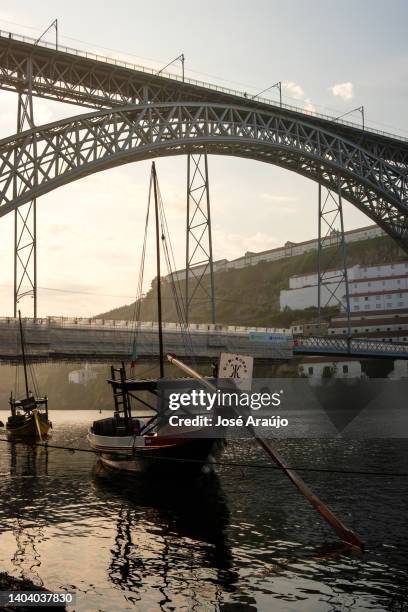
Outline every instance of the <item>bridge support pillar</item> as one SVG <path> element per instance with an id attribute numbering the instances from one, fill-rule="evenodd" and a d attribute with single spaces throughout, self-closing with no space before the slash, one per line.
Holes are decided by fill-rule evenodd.
<path id="1" fill-rule="evenodd" d="M 318 188 L 318 319 L 320 324 L 322 320 L 322 309 L 328 306 L 338 306 L 345 311 L 347 319 L 348 337 L 350 337 L 351 328 L 350 319 L 350 306 L 346 248 L 341 191 L 341 185 L 339 180 L 337 192 L 327 189 L 319 183 Z"/>
<path id="2" fill-rule="evenodd" d="M 32 311 L 35 319 L 37 315 L 37 246 L 36 223 L 36 201 L 35 199 L 15 210 L 14 225 L 14 317 L 17 317 L 18 304 L 23 297 L 32 296 Z M 17 133 L 34 127 L 32 84 L 32 67 L 31 58 L 27 61 L 26 76 L 26 88 L 18 93 L 17 124 Z M 32 164 L 24 173 L 24 178 L 15 174 L 13 182 L 14 197 L 18 197 L 23 184 L 23 178 L 34 186 L 37 181 L 37 167 L 36 163 L 37 155 L 36 144 L 34 140 L 30 147 L 30 154 L 32 158 Z M 18 159 L 13 160 L 17 169 Z"/>
<path id="3" fill-rule="evenodd" d="M 187 214 L 186 237 L 186 265 L 185 288 L 185 307 L 186 323 L 189 322 L 191 308 L 194 300 L 201 300 L 210 302 L 211 312 L 211 322 L 215 324 L 215 298 L 212 243 L 208 165 L 207 153 L 189 154 L 187 158 Z"/>

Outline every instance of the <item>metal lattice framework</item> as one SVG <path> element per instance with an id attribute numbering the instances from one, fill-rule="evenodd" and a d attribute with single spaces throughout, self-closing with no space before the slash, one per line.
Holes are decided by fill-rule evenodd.
<path id="1" fill-rule="evenodd" d="M 195 102 L 241 106 L 258 110 L 278 110 L 281 117 L 294 121 L 307 120 L 317 128 L 330 131 L 340 137 L 353 142 L 373 155 L 408 171 L 408 139 L 376 130 L 364 129 L 343 120 L 284 104 L 274 106 L 273 101 L 257 97 L 253 100 L 242 92 L 187 78 L 182 83 L 180 76 L 162 73 L 159 77 L 153 70 L 78 50 L 59 46 L 57 51 L 54 45 L 25 37 L 0 31 L 0 89 L 19 92 L 28 86 L 25 77 L 28 61 L 32 68 L 32 91 L 34 96 L 92 108 L 109 108 L 133 104 L 181 102 Z"/>
<path id="2" fill-rule="evenodd" d="M 318 190 L 318 313 L 319 323 L 321 319 L 321 309 L 331 305 L 338 305 L 346 311 L 348 324 L 348 330 L 350 335 L 350 306 L 348 276 L 342 202 L 341 193 L 325 189 L 319 183 Z M 330 252 L 331 256 L 328 261 L 324 262 L 323 254 L 328 252 L 324 250 L 329 246 L 333 247 Z M 337 258 L 340 254 L 340 266 Z"/>
<path id="3" fill-rule="evenodd" d="M 131 106 L 101 111 L 73 117 L 29 130 L 0 141 L 0 217 L 51 190 L 95 172 L 130 162 L 154 157 L 204 152 L 250 158 L 287 168 L 316 181 L 328 188 L 335 190 L 366 214 L 408 251 L 408 199 L 407 176 L 403 171 L 368 152 L 356 144 L 306 122 L 283 118 L 279 113 L 253 110 L 243 107 L 194 103 Z M 13 186 L 16 176 L 22 182 L 19 195 L 14 194 Z M 35 144 L 37 155 L 32 154 Z"/>
<path id="4" fill-rule="evenodd" d="M 37 317 L 37 240 L 36 217 L 36 200 L 35 198 L 27 204 L 15 209 L 14 236 L 14 317 L 16 317 L 18 305 L 21 299 L 28 296 L 33 299 L 33 315 Z M 25 90 L 21 91 L 18 95 L 17 120 L 17 134 L 34 127 L 34 121 L 32 87 L 32 68 L 30 60 L 26 65 L 27 70 L 25 75 L 27 86 Z M 21 178 L 16 174 L 14 178 L 13 186 L 14 198 L 19 196 L 23 184 Z M 34 157 L 36 156 L 36 145 L 33 140 L 29 153 Z"/>
<path id="5" fill-rule="evenodd" d="M 186 322 L 188 322 L 191 306 L 195 297 L 208 299 L 211 306 L 211 322 L 215 324 L 215 300 L 212 245 L 210 206 L 208 170 L 208 161 L 206 152 L 197 154 L 189 154 L 187 161 L 187 216 L 186 239 L 186 270 L 185 293 Z M 209 278 L 209 289 L 207 285 L 207 274 Z"/>
<path id="6" fill-rule="evenodd" d="M 293 350 L 294 354 L 332 355 L 352 355 L 356 357 L 362 357 L 366 356 L 383 358 L 387 357 L 408 359 L 408 343 L 400 342 L 393 343 L 367 338 L 346 338 L 343 336 L 308 336 L 310 337 L 299 338 L 295 340 L 294 346 Z"/>

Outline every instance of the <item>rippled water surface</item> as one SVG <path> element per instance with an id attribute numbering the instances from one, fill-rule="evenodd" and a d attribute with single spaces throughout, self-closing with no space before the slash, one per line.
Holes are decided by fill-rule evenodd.
<path id="1" fill-rule="evenodd" d="M 51 590 L 73 589 L 77 592 L 76 610 L 218 610 L 267 611 L 408 610 L 408 478 L 301 472 L 306 481 L 349 527 L 358 532 L 367 546 L 363 556 L 349 554 L 339 546 L 333 533 L 279 470 L 221 466 L 216 473 L 188 485 L 180 481 L 153 482 L 141 479 L 125 480 L 105 474 L 93 454 L 10 445 L 0 442 L 0 571 L 27 578 Z M 279 449 L 290 465 L 408 473 L 408 443 L 404 440 L 359 441 L 321 440 L 279 441 Z M 89 412 L 53 412 L 54 429 L 50 444 L 87 447 L 85 437 L 88 424 L 99 415 Z M 250 441 L 230 443 L 223 456 L 223 461 L 266 462 L 260 450 Z M 0 413 L 3 422 L 7 413 Z"/>

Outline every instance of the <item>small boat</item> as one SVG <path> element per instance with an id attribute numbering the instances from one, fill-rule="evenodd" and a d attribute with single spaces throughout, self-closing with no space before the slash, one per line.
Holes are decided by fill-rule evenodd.
<path id="1" fill-rule="evenodd" d="M 223 439 L 205 435 L 204 428 L 196 427 L 177 428 L 176 436 L 166 420 L 169 407 L 161 404 L 159 383 L 164 377 L 164 358 L 162 324 L 160 268 L 160 243 L 157 175 L 153 161 L 150 187 L 154 188 L 156 228 L 157 278 L 157 297 L 160 377 L 156 379 L 147 379 L 127 378 L 124 362 L 121 368 L 111 367 L 111 378 L 108 382 L 112 388 L 115 408 L 113 417 L 94 421 L 88 432 L 87 438 L 92 448 L 100 453 L 101 459 L 105 466 L 125 472 L 153 472 L 162 474 L 171 471 L 194 473 L 200 472 L 218 456 L 223 447 Z M 149 409 L 150 414 L 136 416 L 132 415 L 132 401 L 140 408 Z M 150 403 L 144 400 L 147 393 Z M 179 378 L 181 385 L 187 381 Z M 172 383 L 178 385 L 177 378 Z"/>
<path id="2" fill-rule="evenodd" d="M 160 379 L 141 379 L 127 378 L 124 363 L 120 369 L 112 368 L 112 377 L 108 382 L 112 387 L 115 405 L 115 411 L 112 417 L 96 420 L 89 429 L 87 438 L 92 448 L 100 453 L 101 461 L 106 467 L 132 473 L 148 472 L 158 474 L 173 472 L 195 474 L 211 468 L 211 464 L 219 455 L 223 447 L 223 439 L 206 437 L 203 428 L 178 427 L 176 436 L 166 421 L 166 409 L 157 407 L 152 403 L 149 407 L 155 412 L 151 415 L 133 416 L 130 403 L 130 397 L 136 400 L 140 399 L 135 393 L 149 393 L 156 397 Z M 187 379 L 179 379 L 180 383 L 185 385 Z M 117 371 L 121 378 L 115 378 Z M 178 378 L 173 383 L 177 384 Z"/>
<path id="3" fill-rule="evenodd" d="M 21 346 L 23 362 L 25 386 L 25 397 L 21 399 L 14 398 L 12 392 L 9 401 L 11 412 L 6 424 L 6 432 L 11 437 L 21 437 L 42 440 L 48 433 L 52 425 L 48 417 L 48 400 L 46 396 L 42 397 L 33 396 L 35 395 L 29 390 L 27 362 L 21 314 L 19 310 L 19 321 Z"/>

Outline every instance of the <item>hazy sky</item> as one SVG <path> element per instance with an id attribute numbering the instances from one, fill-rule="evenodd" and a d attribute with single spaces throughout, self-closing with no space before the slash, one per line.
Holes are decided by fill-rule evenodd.
<path id="1" fill-rule="evenodd" d="M 408 51 L 406 39 L 407 1 L 343 0 L 288 0 L 284 3 L 273 0 L 248 2 L 224 0 L 158 2 L 73 0 L 32 2 L 16 0 L 0 12 L 0 29 L 37 37 L 56 16 L 59 20 L 60 43 L 159 68 L 183 51 L 186 57 L 186 75 L 255 93 L 280 80 L 285 83 L 283 94 L 286 102 L 339 115 L 363 104 L 369 126 L 408 136 L 405 104 L 408 91 Z M 131 301 L 135 295 L 151 162 L 139 162 L 84 178 L 38 199 L 38 262 L 39 314 L 90 316 Z M 215 258 L 237 258 L 247 250 L 257 251 L 278 246 L 287 240 L 298 241 L 314 237 L 317 232 L 317 184 L 273 166 L 232 158 L 211 157 L 209 161 Z M 162 195 L 165 204 L 178 266 L 184 267 L 185 223 L 186 158 L 160 159 L 157 165 Z M 0 315 L 12 315 L 13 249 L 13 214 L 0 219 Z M 35 121 L 37 125 L 88 110 L 35 98 Z M 0 138 L 16 132 L 16 95 L 0 91 Z M 345 222 L 347 229 L 369 224 L 370 220 L 346 203 Z M 152 243 L 146 271 L 147 286 L 155 273 Z M 23 313 L 31 314 L 28 299 L 21 303 Z M 360 121 L 357 113 L 349 118 Z"/>

